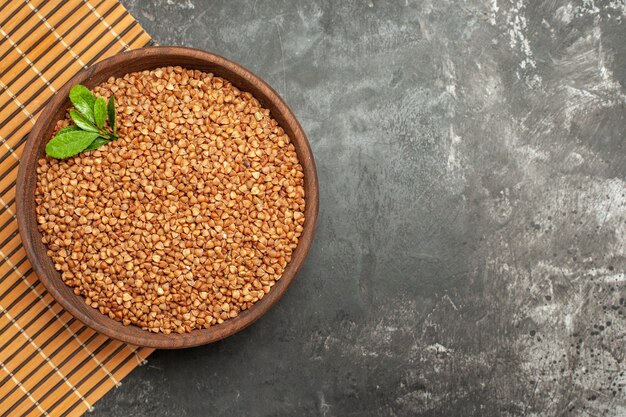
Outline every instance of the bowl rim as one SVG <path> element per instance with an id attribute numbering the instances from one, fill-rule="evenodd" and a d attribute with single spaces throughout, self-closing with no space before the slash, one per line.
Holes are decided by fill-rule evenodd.
<path id="1" fill-rule="evenodd" d="M 55 300 L 74 317 L 89 327 L 111 338 L 134 345 L 152 348 L 171 349 L 192 347 L 211 343 L 232 335 L 247 327 L 268 311 L 284 294 L 301 268 L 312 244 L 317 222 L 319 207 L 318 179 L 314 158 L 307 137 L 293 112 L 276 91 L 262 79 L 246 68 L 221 56 L 198 49 L 178 46 L 153 46 L 121 53 L 102 60 L 80 71 L 62 86 L 46 105 L 29 134 L 20 160 L 16 186 L 16 203 L 18 227 L 23 247 L 36 275 Z M 252 93 L 264 108 L 269 108 L 272 116 L 284 130 L 289 132 L 305 174 L 305 222 L 300 240 L 281 278 L 266 296 L 240 315 L 221 324 L 183 334 L 173 333 L 166 335 L 145 330 L 135 326 L 125 326 L 85 304 L 83 296 L 72 295 L 80 299 L 81 304 L 70 298 L 66 290 L 74 290 L 64 283 L 46 253 L 47 248 L 42 242 L 34 210 L 28 210 L 35 207 L 34 194 L 37 181 L 36 168 L 43 147 L 42 142 L 47 142 L 52 130 L 50 126 L 59 120 L 58 113 L 67 108 L 69 89 L 76 84 L 90 84 L 90 80 L 112 75 L 115 68 L 121 74 L 168 66 L 180 66 L 189 68 L 188 64 L 176 64 L 176 60 L 181 61 L 190 60 L 197 61 L 218 69 L 210 72 L 222 77 L 243 91 L 256 90 Z M 125 64 L 141 65 L 144 69 L 119 71 L 119 67 Z M 172 64 L 162 64 L 161 59 L 172 59 Z M 123 331 L 130 328 L 139 329 L 140 335 L 136 330 Z M 150 64 L 136 64 L 145 60 Z M 224 71 L 228 76 L 220 74 L 220 70 Z M 103 81 L 95 81 L 91 84 L 96 84 Z"/>

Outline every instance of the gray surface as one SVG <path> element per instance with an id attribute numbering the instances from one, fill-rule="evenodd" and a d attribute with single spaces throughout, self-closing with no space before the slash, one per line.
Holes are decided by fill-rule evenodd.
<path id="1" fill-rule="evenodd" d="M 278 90 L 294 110 L 308 133 L 318 164 L 321 193 L 320 218 L 316 241 L 305 267 L 283 300 L 256 325 L 226 340 L 206 347 L 183 351 L 159 352 L 96 405 L 95 416 L 605 416 L 626 416 L 625 332 L 626 158 L 624 147 L 626 120 L 626 4 L 622 1 L 404 1 L 154 1 L 124 0 L 125 4 L 158 43 L 194 46 L 222 54 L 255 71 Z"/>

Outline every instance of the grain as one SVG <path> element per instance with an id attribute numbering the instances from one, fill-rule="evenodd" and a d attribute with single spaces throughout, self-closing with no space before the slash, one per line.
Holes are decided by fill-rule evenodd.
<path id="1" fill-rule="evenodd" d="M 50 256 L 65 283 L 85 298 L 87 304 L 125 325 L 134 325 L 153 332 L 182 333 L 209 327 L 233 318 L 263 298 L 281 277 L 298 243 L 305 220 L 304 174 L 291 140 L 279 125 L 251 94 L 239 90 L 228 81 L 203 72 L 172 66 L 110 79 L 94 89 L 95 94 L 107 97 L 114 93 L 117 104 L 120 139 L 94 151 L 85 152 L 67 160 L 39 159 L 36 197 L 38 225 Z M 58 129 L 69 124 L 69 118 L 58 123 Z"/>

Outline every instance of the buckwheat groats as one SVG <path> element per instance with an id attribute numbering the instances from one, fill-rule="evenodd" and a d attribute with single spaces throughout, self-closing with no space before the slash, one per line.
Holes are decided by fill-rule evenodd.
<path id="1" fill-rule="evenodd" d="M 125 325 L 135 325 L 152 332 L 183 333 L 221 323 L 247 309 L 269 292 L 284 270 L 303 230 L 305 202 L 303 171 L 289 137 L 252 95 L 238 90 L 227 81 L 209 74 L 173 66 L 112 78 L 94 89 L 95 94 L 105 97 L 115 94 L 120 139 L 93 151 L 85 152 L 65 160 L 43 158 L 39 161 L 36 200 L 39 229 L 50 256 L 65 282 L 92 307 Z M 57 129 L 70 124 L 68 118 L 58 123 Z"/>

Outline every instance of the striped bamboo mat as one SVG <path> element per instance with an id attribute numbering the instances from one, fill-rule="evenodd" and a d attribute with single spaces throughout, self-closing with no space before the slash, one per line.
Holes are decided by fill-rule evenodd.
<path id="1" fill-rule="evenodd" d="M 0 412 L 1 416 L 81 415 L 135 367 L 144 362 L 151 350 L 132 347 L 98 334 L 73 318 L 54 301 L 34 274 L 20 242 L 15 215 L 15 189 L 19 159 L 27 136 L 40 112 L 57 89 L 81 69 L 104 58 L 126 50 L 146 46 L 152 40 L 127 11 L 115 0 L 0 0 L 0 368 Z"/>

